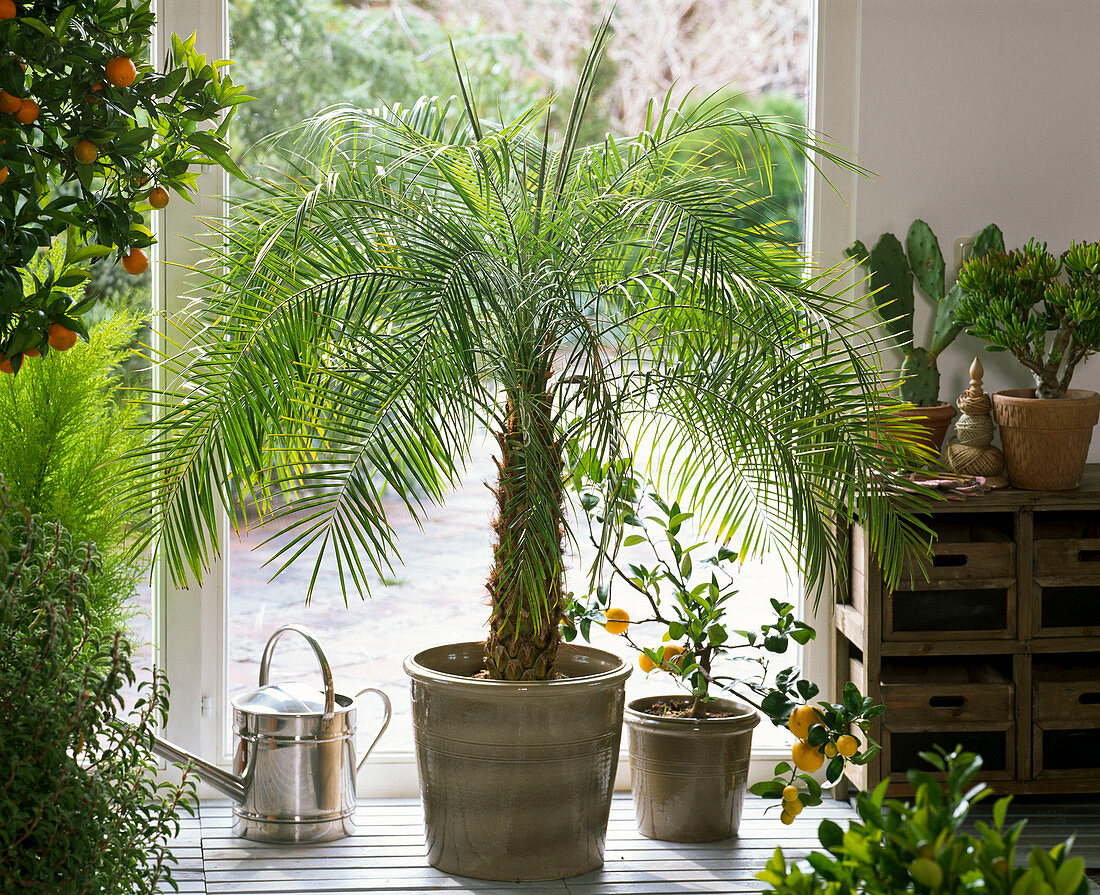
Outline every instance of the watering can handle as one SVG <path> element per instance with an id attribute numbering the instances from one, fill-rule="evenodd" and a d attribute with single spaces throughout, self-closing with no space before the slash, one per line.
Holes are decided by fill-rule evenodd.
<path id="1" fill-rule="evenodd" d="M 357 773 L 389 725 L 391 718 L 391 704 L 389 698 L 382 690 L 368 687 L 361 690 L 356 694 L 356 700 L 365 693 L 370 692 L 377 694 L 381 699 L 384 705 L 384 710 L 385 714 L 382 726 L 366 751 L 358 763 L 356 769 Z"/>
<path id="2" fill-rule="evenodd" d="M 271 636 L 266 645 L 261 659 L 259 675 L 259 686 L 262 687 L 268 684 L 270 662 L 276 643 L 286 632 L 293 632 L 302 636 L 311 646 L 318 660 L 324 683 L 325 701 L 325 716 L 333 716 L 335 707 L 335 693 L 331 667 L 319 643 L 311 631 L 304 627 L 296 625 L 284 625 L 276 630 Z"/>

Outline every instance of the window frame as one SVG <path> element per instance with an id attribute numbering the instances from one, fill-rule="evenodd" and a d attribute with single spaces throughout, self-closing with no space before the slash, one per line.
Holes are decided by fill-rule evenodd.
<path id="1" fill-rule="evenodd" d="M 162 562 L 154 567 L 152 605 L 155 662 L 172 684 L 171 710 L 164 736 L 189 750 L 226 768 L 232 764 L 228 683 L 228 557 L 225 553 L 214 559 L 201 585 L 175 587 Z M 206 169 L 198 178 L 196 203 L 177 202 L 152 215 L 158 241 L 154 250 L 153 283 L 153 308 L 156 319 L 163 321 L 182 308 L 188 267 L 207 231 L 202 219 L 222 216 L 227 209 L 228 175 L 220 169 Z M 843 145 L 855 145 L 851 135 L 822 126 L 843 112 L 843 91 L 824 96 L 818 88 L 825 78 L 838 74 L 826 65 L 839 59 L 856 60 L 853 53 L 824 52 L 824 42 L 841 37 L 842 50 L 857 34 L 859 0 L 811 0 L 809 120 L 817 131 L 831 134 Z M 228 0 L 155 0 L 156 22 L 152 57 L 159 62 L 171 44 L 171 34 L 197 35 L 197 48 L 215 60 L 229 58 Z M 843 225 L 851 211 L 827 183 L 810 169 L 806 184 L 806 225 L 808 258 L 835 254 L 829 236 L 847 232 Z M 821 685 L 821 698 L 830 698 L 834 689 L 832 602 L 831 582 L 815 603 L 814 595 L 802 593 L 802 615 L 814 624 L 819 635 L 801 655 L 805 673 Z M 375 752 L 358 779 L 358 795 L 376 797 L 416 796 L 418 791 L 415 756 L 411 751 Z M 775 761 L 790 757 L 785 748 L 754 748 L 749 778 L 769 778 Z M 619 789 L 629 787 L 629 766 L 624 741 L 616 784 Z M 832 180 L 843 195 L 855 196 L 855 177 L 842 173 Z M 154 357 L 170 343 L 159 327 L 154 327 Z M 153 390 L 165 389 L 165 372 L 159 364 L 153 370 Z M 222 545 L 232 536 L 227 515 L 223 514 L 218 535 Z M 214 791 L 200 786 L 200 795 L 210 797 Z"/>

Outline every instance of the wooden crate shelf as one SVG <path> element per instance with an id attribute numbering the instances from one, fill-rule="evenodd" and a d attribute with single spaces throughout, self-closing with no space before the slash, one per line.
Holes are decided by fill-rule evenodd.
<path id="1" fill-rule="evenodd" d="M 835 626 L 837 694 L 848 679 L 888 708 L 872 732 L 884 749 L 864 767 L 852 769 L 847 779 L 858 788 L 870 788 L 889 775 L 891 795 L 910 794 L 903 771 L 922 764 L 916 754 L 936 743 L 948 748 L 959 744 L 984 754 L 985 778 L 997 791 L 1008 793 L 1100 792 L 1100 577 L 1100 464 L 1089 464 L 1081 488 L 1066 492 L 1002 491 L 933 507 L 928 522 L 937 535 L 932 565 L 911 571 L 893 592 L 886 588 L 859 525 L 852 530 L 849 588 L 837 595 Z"/>

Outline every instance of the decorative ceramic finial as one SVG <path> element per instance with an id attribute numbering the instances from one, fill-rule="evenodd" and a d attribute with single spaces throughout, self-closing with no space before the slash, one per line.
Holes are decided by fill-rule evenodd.
<path id="1" fill-rule="evenodd" d="M 984 368 L 976 357 L 969 368 L 970 382 L 969 388 L 959 396 L 956 404 L 961 414 L 956 423 L 956 435 L 945 448 L 944 455 L 947 465 L 957 473 L 984 477 L 991 487 L 1004 487 L 1008 482 L 1001 477 L 1004 465 L 1003 456 L 1000 450 L 993 446 L 994 425 L 991 414 L 991 400 L 982 387 Z"/>

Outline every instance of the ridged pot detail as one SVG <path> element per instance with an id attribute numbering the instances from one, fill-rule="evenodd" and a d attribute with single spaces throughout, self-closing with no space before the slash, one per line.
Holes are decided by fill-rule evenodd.
<path id="1" fill-rule="evenodd" d="M 1100 395 L 1093 391 L 1069 389 L 1064 397 L 1053 399 L 1036 399 L 1032 389 L 1018 389 L 996 392 L 993 396 L 994 417 L 999 427 L 1008 478 L 1013 487 L 1029 490 L 1070 490 L 1080 485 L 1094 427 L 1100 416 Z"/>
<path id="2" fill-rule="evenodd" d="M 655 705 L 676 697 L 636 698 L 626 708 L 625 721 L 628 730 L 633 794 L 638 830 L 648 838 L 679 842 L 705 842 L 722 840 L 737 836 L 747 785 L 752 733 L 760 719 L 756 711 L 747 705 L 722 698 L 714 701 L 711 707 L 730 716 L 702 719 L 663 717 L 646 713 Z"/>
<path id="3" fill-rule="evenodd" d="M 940 403 L 935 405 L 926 407 L 914 406 L 901 408 L 896 411 L 898 415 L 910 421 L 920 428 L 922 434 L 918 435 L 920 442 L 938 454 L 941 450 L 948 429 L 957 412 L 955 406 L 949 403 Z"/>
<path id="4" fill-rule="evenodd" d="M 616 655 L 590 647 L 562 644 L 557 664 L 561 680 L 516 683 L 472 678 L 484 665 L 484 643 L 469 642 L 430 648 L 406 659 L 404 666 L 410 678 L 414 731 L 429 864 L 448 873 L 479 879 L 521 881 L 561 879 L 601 867 L 622 727 L 625 682 L 632 668 Z"/>

